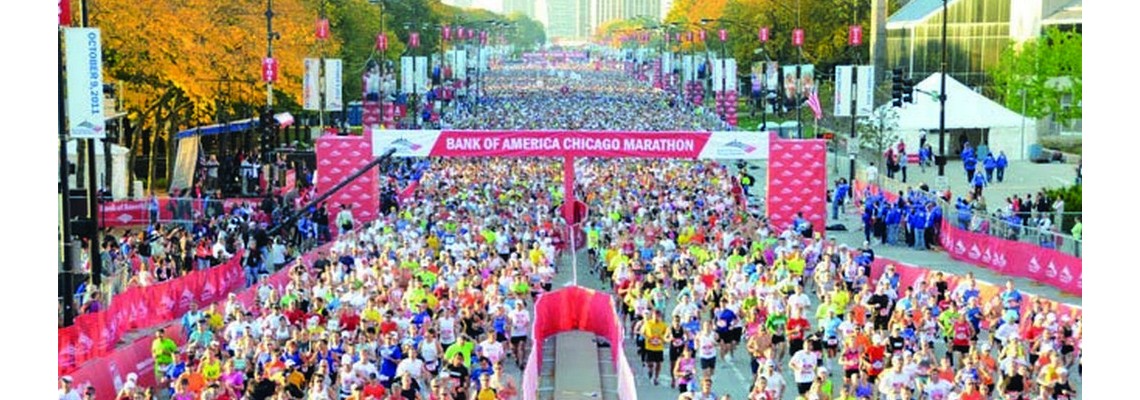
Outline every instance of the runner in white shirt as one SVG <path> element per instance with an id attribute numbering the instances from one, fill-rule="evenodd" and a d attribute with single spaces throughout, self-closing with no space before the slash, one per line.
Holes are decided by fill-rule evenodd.
<path id="1" fill-rule="evenodd" d="M 711 321 L 705 321 L 703 325 L 702 331 L 698 333 L 696 340 L 697 351 L 700 367 L 704 372 L 705 376 L 711 378 L 715 372 L 718 346 L 717 345 L 717 338 Z"/>
<path id="2" fill-rule="evenodd" d="M 440 317 L 437 319 L 439 331 L 439 337 L 442 347 L 446 348 L 455 343 L 457 339 L 456 335 L 457 329 L 456 320 L 454 317 L 450 308 L 445 308 L 442 312 Z"/>
<path id="3" fill-rule="evenodd" d="M 801 349 L 792 356 L 789 362 L 789 366 L 794 372 L 796 382 L 798 391 L 801 396 L 806 394 L 811 388 L 819 362 L 818 356 L 813 352 L 808 349 Z"/>
<path id="4" fill-rule="evenodd" d="M 505 358 L 505 354 L 502 343 L 497 342 L 495 339 L 494 332 L 486 334 L 486 338 L 483 342 L 479 343 L 479 348 L 483 351 L 483 356 L 490 360 L 492 365 L 499 362 Z"/>
<path id="5" fill-rule="evenodd" d="M 508 316 L 511 324 L 511 335 L 510 342 L 518 367 L 522 369 L 524 351 L 528 336 L 531 319 L 529 312 L 524 308 L 524 302 L 519 301 L 515 303 L 515 309 L 510 312 Z"/>

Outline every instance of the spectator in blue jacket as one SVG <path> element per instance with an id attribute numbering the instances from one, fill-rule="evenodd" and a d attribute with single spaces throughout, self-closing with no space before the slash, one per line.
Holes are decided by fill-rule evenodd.
<path id="1" fill-rule="evenodd" d="M 897 205 L 891 205 L 888 211 L 886 219 L 887 229 L 887 234 L 886 243 L 892 245 L 897 244 L 901 220 L 902 219 L 901 210 Z"/>
<path id="2" fill-rule="evenodd" d="M 1004 180 L 1004 174 L 1005 170 L 1008 165 L 1008 160 L 1004 152 L 1005 151 L 1000 151 L 996 161 L 997 181 L 1002 183 Z"/>
<path id="3" fill-rule="evenodd" d="M 926 222 L 927 217 L 925 211 L 916 207 L 908 221 L 908 223 L 914 233 L 914 248 L 918 250 L 925 250 L 926 248 L 925 234 Z"/>
<path id="4" fill-rule="evenodd" d="M 874 206 L 872 202 L 868 201 L 864 206 L 864 211 L 862 216 L 862 220 L 864 227 L 865 241 L 870 243 L 871 236 L 874 220 L 873 216 L 874 214 Z"/>
<path id="5" fill-rule="evenodd" d="M 994 171 L 996 167 L 996 160 L 993 154 L 989 153 L 984 160 L 983 165 L 985 171 L 986 179 L 987 183 L 993 182 L 994 175 Z"/>
<path id="6" fill-rule="evenodd" d="M 975 197 L 980 197 L 982 194 L 982 189 L 986 186 L 987 182 L 985 175 L 983 175 L 982 171 L 976 171 L 973 177 L 972 181 L 974 192 Z"/>

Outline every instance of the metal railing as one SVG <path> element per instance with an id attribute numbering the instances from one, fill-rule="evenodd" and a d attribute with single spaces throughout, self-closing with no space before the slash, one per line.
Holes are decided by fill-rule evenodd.
<path id="1" fill-rule="evenodd" d="M 1066 216 L 1081 216 L 1081 212 L 1054 212 L 1040 213 L 1035 211 L 1025 220 L 1008 216 L 1004 209 L 996 209 L 988 205 L 986 210 L 959 211 L 955 205 L 927 191 L 926 196 L 935 199 L 949 222 L 958 228 L 999 238 L 1037 245 L 1043 248 L 1060 251 L 1080 258 L 1082 241 L 1069 234 L 1059 231 Z M 915 185 L 903 183 L 880 174 L 878 183 L 883 190 L 891 193 L 906 192 L 910 190 L 921 190 Z M 1043 217 L 1049 219 L 1047 230 L 1040 229 L 1040 221 Z M 865 180 L 865 175 L 859 177 Z"/>

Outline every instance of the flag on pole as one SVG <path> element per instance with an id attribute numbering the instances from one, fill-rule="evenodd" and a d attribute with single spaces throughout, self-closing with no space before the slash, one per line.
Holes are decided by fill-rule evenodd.
<path id="1" fill-rule="evenodd" d="M 818 96 L 817 90 L 812 90 L 808 95 L 808 104 L 812 111 L 816 120 L 821 119 L 822 115 L 822 110 L 820 102 Z"/>

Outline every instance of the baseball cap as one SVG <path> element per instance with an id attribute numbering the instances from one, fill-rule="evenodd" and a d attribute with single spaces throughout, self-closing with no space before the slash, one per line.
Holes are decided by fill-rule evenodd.
<path id="1" fill-rule="evenodd" d="M 65 375 L 60 379 L 64 382 L 68 383 L 72 383 L 73 382 L 73 378 L 69 375 Z"/>

